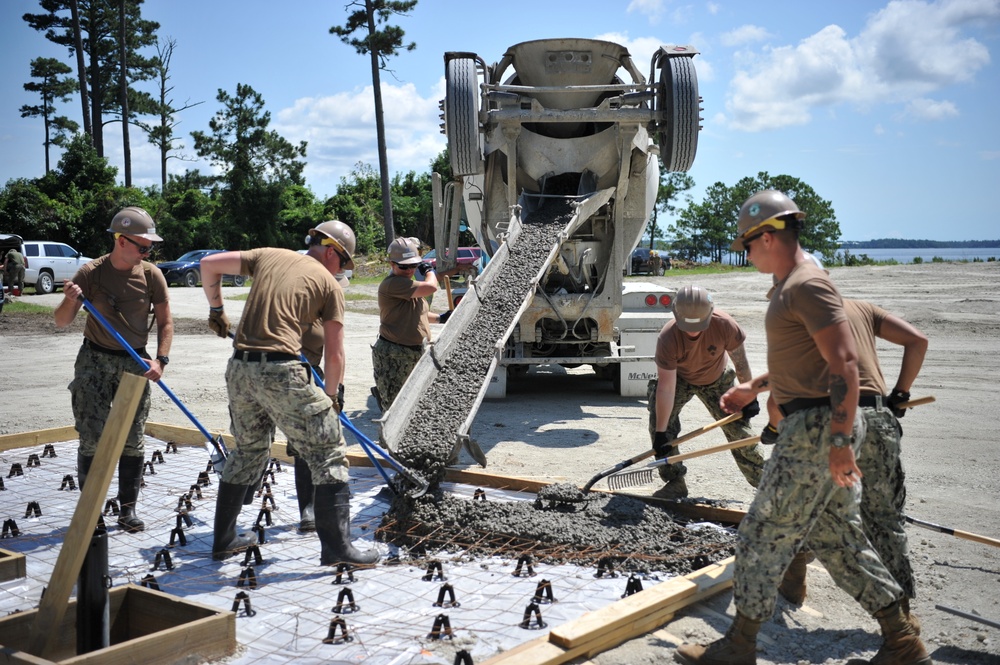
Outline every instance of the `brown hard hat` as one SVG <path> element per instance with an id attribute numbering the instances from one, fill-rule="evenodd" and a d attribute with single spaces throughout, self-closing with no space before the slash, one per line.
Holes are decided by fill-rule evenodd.
<path id="1" fill-rule="evenodd" d="M 676 324 L 682 331 L 692 333 L 701 332 L 708 328 L 714 308 L 714 303 L 710 293 L 702 287 L 692 285 L 683 287 L 675 296 L 673 303 L 673 308 Z"/>
<path id="2" fill-rule="evenodd" d="M 797 220 L 803 220 L 806 215 L 802 212 L 791 198 L 778 190 L 764 190 L 755 194 L 746 200 L 741 207 L 738 220 L 737 237 L 731 245 L 731 251 L 738 252 L 745 251 L 744 239 L 760 230 L 779 230 L 785 228 L 785 221 L 780 218 L 792 215 Z M 768 226 L 772 228 L 763 229 Z"/>
<path id="3" fill-rule="evenodd" d="M 156 234 L 155 223 L 147 211 L 142 208 L 134 206 L 129 206 L 118 212 L 112 220 L 107 232 L 141 237 L 154 242 L 163 242 L 162 238 Z"/>
<path id="4" fill-rule="evenodd" d="M 356 248 L 356 237 L 352 229 L 346 224 L 338 220 L 328 220 L 309 230 L 309 244 L 319 244 L 332 246 L 347 258 L 347 262 L 342 262 L 341 268 L 353 270 L 355 266 L 352 258 Z"/>
<path id="5" fill-rule="evenodd" d="M 388 247 L 388 257 L 390 262 L 402 265 L 411 265 L 418 264 L 422 262 L 419 251 L 419 240 L 416 238 L 405 238 L 401 237 L 394 240 Z"/>

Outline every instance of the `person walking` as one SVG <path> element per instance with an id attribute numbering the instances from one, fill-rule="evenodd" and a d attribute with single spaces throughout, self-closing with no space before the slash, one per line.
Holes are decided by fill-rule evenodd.
<path id="1" fill-rule="evenodd" d="M 898 419 L 905 415 L 905 410 L 897 407 L 910 399 L 909 390 L 921 369 L 928 345 L 928 338 L 910 323 L 869 302 L 844 298 L 844 306 L 857 348 L 860 387 L 859 409 L 865 421 L 866 433 L 858 454 L 858 466 L 862 474 L 861 517 L 864 530 L 886 567 L 903 590 L 902 611 L 917 628 L 919 624 L 909 605 L 916 593 L 916 584 L 908 553 L 904 508 L 906 496 L 905 475 L 901 460 L 901 425 Z M 778 591 L 789 602 L 800 604 L 806 598 L 806 566 L 810 555 L 799 552 L 786 572 Z M 876 348 L 878 338 L 902 347 L 903 355 L 894 390 L 888 392 Z"/>
<path id="2" fill-rule="evenodd" d="M 25 270 L 25 259 L 22 253 L 15 248 L 11 248 L 7 253 L 4 264 L 5 280 L 11 296 L 23 294 Z"/>
<path id="3" fill-rule="evenodd" d="M 123 372 L 145 376 L 149 381 L 159 381 L 168 363 L 174 328 L 170 309 L 167 283 L 161 271 L 146 259 L 156 242 L 162 242 L 151 216 L 141 207 L 125 207 L 114 216 L 108 229 L 115 239 L 111 252 L 84 265 L 63 287 L 64 297 L 54 312 L 56 326 L 61 329 L 72 323 L 86 298 L 139 356 L 147 360 L 149 369 L 143 370 L 110 332 L 94 317 L 86 317 L 84 340 L 76 359 L 73 379 L 69 386 L 76 427 L 79 436 L 78 459 L 78 481 L 82 489 L 90 469 Z M 144 464 L 144 430 L 150 407 L 150 387 L 147 383 L 127 437 L 118 466 L 118 500 L 120 509 L 117 524 L 126 531 L 143 531 L 146 525 L 135 512 Z M 157 332 L 156 352 L 152 359 L 146 349 L 151 328 L 150 314 L 154 315 Z"/>
<path id="4" fill-rule="evenodd" d="M 798 241 L 805 215 L 788 196 L 773 189 L 755 193 L 741 206 L 733 251 L 745 251 L 759 272 L 773 274 L 777 281 L 765 318 L 769 372 L 728 390 L 720 402 L 726 412 L 736 413 L 765 390 L 770 390 L 784 417 L 774 449 L 750 509 L 739 525 L 734 578 L 735 619 L 724 637 L 707 645 L 682 644 L 674 653 L 677 661 L 691 665 L 750 665 L 756 663 L 756 638 L 761 626 L 773 613 L 778 585 L 794 555 L 807 542 L 838 585 L 862 605 L 880 624 L 884 641 L 871 663 L 925 665 L 932 661 L 901 607 L 902 592 L 864 533 L 859 510 L 860 474 L 855 455 L 865 436 L 865 422 L 857 412 L 859 393 L 857 350 L 840 295 L 827 274 L 808 260 Z"/>
<path id="5" fill-rule="evenodd" d="M 257 482 L 266 467 L 276 426 L 295 442 L 297 456 L 302 458 L 311 471 L 316 530 L 321 544 L 320 565 L 352 564 L 369 565 L 380 558 L 377 549 L 358 551 L 351 542 L 347 456 L 339 420 L 340 404 L 336 387 L 343 383 L 345 363 L 344 340 L 344 296 L 335 276 L 344 269 L 353 269 L 354 233 L 346 224 L 332 219 L 310 230 L 306 256 L 287 249 L 263 248 L 239 252 L 225 252 L 206 256 L 201 262 L 203 288 L 210 306 L 208 325 L 219 337 L 228 338 L 230 324 L 222 303 L 221 282 L 223 274 L 240 274 L 254 278 L 234 340 L 234 353 L 227 366 L 226 377 L 235 446 L 222 471 L 215 511 L 212 556 L 220 561 L 248 547 L 254 538 L 237 533 L 236 524 L 247 490 Z M 318 389 L 309 368 L 300 358 L 303 336 L 316 319 L 323 323 L 323 364 L 328 392 Z"/>
<path id="6" fill-rule="evenodd" d="M 429 323 L 445 323 L 451 314 L 450 310 L 440 314 L 430 312 L 425 298 L 438 292 L 439 284 L 435 270 L 429 263 L 424 263 L 419 255 L 419 239 L 401 237 L 394 240 L 387 249 L 391 272 L 381 281 L 378 290 L 378 300 L 380 323 L 378 338 L 372 348 L 373 371 L 376 384 L 372 391 L 383 413 L 390 408 L 422 354 L 424 342 L 431 339 Z M 415 281 L 414 276 L 417 269 L 424 277 L 424 281 Z"/>
<path id="7" fill-rule="evenodd" d="M 674 320 L 665 324 L 657 339 L 655 358 L 658 377 L 649 381 L 647 393 L 649 416 L 649 428 L 656 460 L 678 454 L 679 448 L 671 443 L 681 431 L 680 410 L 696 395 L 716 421 L 727 416 L 720 406 L 720 398 L 736 381 L 747 382 L 753 378 L 744 348 L 745 332 L 729 314 L 715 308 L 711 294 L 700 286 L 684 286 L 675 296 L 673 306 Z M 659 466 L 659 475 L 665 484 L 652 495 L 659 498 L 676 499 L 689 495 L 685 477 L 688 469 L 681 463 Z M 739 469 L 751 486 L 758 486 L 764 462 L 759 445 L 735 448 L 731 451 Z M 728 442 L 754 436 L 748 421 L 761 410 L 755 399 L 743 408 L 744 419 L 722 426 Z M 734 369 L 728 367 L 728 359 L 733 361 Z"/>

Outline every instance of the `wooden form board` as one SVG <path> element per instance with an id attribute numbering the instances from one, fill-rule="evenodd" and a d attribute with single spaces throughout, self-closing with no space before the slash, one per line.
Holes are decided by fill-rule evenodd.
<path id="1" fill-rule="evenodd" d="M 162 592 L 128 584 L 110 589 L 111 643 L 109 647 L 80 655 L 76 655 L 76 601 L 70 602 L 60 624 L 50 629 L 50 659 L 34 656 L 26 652 L 29 631 L 37 616 L 37 610 L 14 613 L 0 619 L 0 664 L 55 665 L 62 662 L 77 665 L 131 665 L 135 663 L 154 665 L 189 661 L 195 655 L 200 663 L 204 659 L 224 657 L 233 653 L 237 647 L 235 613 L 180 599 Z"/>
<path id="2" fill-rule="evenodd" d="M 26 577 L 26 560 L 25 555 L 0 548 L 0 581 L 4 581 Z"/>
<path id="3" fill-rule="evenodd" d="M 731 557 L 721 562 L 708 566 L 683 577 L 654 586 L 553 629 L 546 635 L 522 644 L 485 661 L 479 665 L 558 665 L 580 657 L 588 658 L 655 629 L 670 621 L 678 611 L 732 586 L 735 558 Z"/>

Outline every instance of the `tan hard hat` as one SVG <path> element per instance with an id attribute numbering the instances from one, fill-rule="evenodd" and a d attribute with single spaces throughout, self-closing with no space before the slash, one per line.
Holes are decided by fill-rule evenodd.
<path id="1" fill-rule="evenodd" d="M 390 262 L 402 265 L 412 265 L 421 263 L 422 259 L 419 252 L 419 240 L 413 237 L 407 238 L 400 237 L 394 240 L 388 247 L 388 257 Z"/>
<path id="2" fill-rule="evenodd" d="M 764 190 L 755 194 L 746 200 L 741 207 L 738 220 L 737 237 L 731 245 L 731 251 L 738 252 L 745 251 L 744 238 L 769 225 L 772 230 L 785 228 L 785 221 L 777 219 L 792 214 L 796 220 L 803 220 L 806 215 L 802 212 L 791 198 L 778 190 Z"/>
<path id="3" fill-rule="evenodd" d="M 156 234 L 155 222 L 146 210 L 135 206 L 125 207 L 115 215 L 107 232 L 121 234 L 144 238 L 154 242 L 163 242 L 162 238 Z"/>
<path id="4" fill-rule="evenodd" d="M 356 247 L 356 237 L 352 229 L 346 224 L 338 220 L 328 220 L 309 230 L 310 244 L 316 244 L 316 238 L 320 238 L 319 243 L 333 247 L 348 257 L 347 261 L 343 263 L 341 267 L 346 270 L 353 270 L 355 266 L 353 257 Z"/>
<path id="5" fill-rule="evenodd" d="M 692 285 L 683 287 L 676 295 L 673 302 L 673 310 L 677 327 L 686 332 L 692 333 L 704 331 L 710 325 L 712 314 L 714 310 L 714 303 L 710 293 L 702 287 Z"/>

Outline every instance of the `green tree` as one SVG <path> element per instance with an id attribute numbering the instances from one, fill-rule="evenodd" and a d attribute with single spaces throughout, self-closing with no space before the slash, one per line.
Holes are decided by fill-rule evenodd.
<path id="1" fill-rule="evenodd" d="M 299 160 L 306 156 L 306 141 L 295 146 L 273 130 L 269 130 L 270 113 L 264 110 L 264 101 L 261 95 L 245 84 L 238 84 L 234 96 L 219 88 L 217 99 L 224 107 L 209 121 L 211 133 L 193 131 L 194 147 L 200 157 L 207 158 L 223 171 L 222 180 L 224 184 L 216 219 L 221 228 L 226 247 L 232 249 L 244 249 L 254 245 L 287 246 L 291 232 L 280 223 L 281 195 L 286 186 L 304 184 L 302 173 L 305 163 Z"/>
<path id="2" fill-rule="evenodd" d="M 50 172 L 50 148 L 51 144 L 62 145 L 70 134 L 75 133 L 79 127 L 77 123 L 64 116 L 55 116 L 55 100 L 67 102 L 79 86 L 73 78 L 64 76 L 72 72 L 72 68 L 53 58 L 37 58 L 31 61 L 31 77 L 41 81 L 24 83 L 25 91 L 40 93 L 41 101 L 40 105 L 25 105 L 20 108 L 21 117 L 43 117 L 44 128 L 45 174 Z"/>
<path id="3" fill-rule="evenodd" d="M 6 232 L 26 237 L 39 237 L 48 238 L 59 232 L 59 220 L 56 215 L 56 205 L 38 186 L 35 180 L 22 178 L 8 181 L 0 193 L 0 227 Z"/>
<path id="4" fill-rule="evenodd" d="M 427 245 L 433 246 L 433 219 L 431 173 L 417 174 L 414 170 L 402 175 L 398 173 L 394 176 L 392 183 L 392 195 L 395 218 L 395 225 L 399 230 L 401 235 L 407 237 L 417 237 Z"/>
<path id="5" fill-rule="evenodd" d="M 661 163 L 656 204 L 653 210 L 651 222 L 649 229 L 650 249 L 656 248 L 656 238 L 663 238 L 663 233 L 659 230 L 658 219 L 660 212 L 669 215 L 676 214 L 679 199 L 683 196 L 690 203 L 690 195 L 686 194 L 695 184 L 693 178 L 685 172 L 666 172 Z"/>
<path id="6" fill-rule="evenodd" d="M 384 231 L 378 210 L 381 197 L 381 190 L 379 178 L 370 165 L 358 161 L 349 176 L 342 177 L 336 193 L 325 202 L 325 208 L 331 218 L 335 218 L 351 226 L 355 233 L 358 253 L 365 254 L 374 253 L 386 247 Z"/>
<path id="7" fill-rule="evenodd" d="M 349 14 L 347 21 L 343 26 L 330 27 L 330 33 L 338 36 L 344 43 L 354 47 L 359 54 L 369 55 L 373 87 L 381 187 L 382 191 L 382 211 L 385 243 L 391 243 L 395 237 L 389 173 L 380 82 L 380 70 L 387 69 L 388 57 L 398 55 L 400 48 L 411 51 L 417 47 L 415 43 L 403 44 L 405 32 L 397 26 L 385 25 L 395 15 L 405 15 L 417 5 L 417 0 L 357 0 L 347 4 L 344 9 L 359 8 Z M 360 32 L 360 36 L 351 36 Z M 380 31 L 377 26 L 383 26 Z"/>

